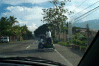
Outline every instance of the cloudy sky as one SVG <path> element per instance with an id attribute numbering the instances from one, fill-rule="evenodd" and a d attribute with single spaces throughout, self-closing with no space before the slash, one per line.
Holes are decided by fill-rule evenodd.
<path id="1" fill-rule="evenodd" d="M 43 24 L 41 21 L 41 19 L 44 17 L 40 14 L 43 13 L 42 9 L 47 8 L 53 7 L 53 6 L 50 2 L 49 4 L 49 0 L 0 0 L 0 18 L 3 17 L 15 16 L 17 19 L 17 20 L 21 26 L 26 24 L 27 25 L 29 30 L 33 31 L 38 27 Z M 69 21 L 72 21 L 76 18 L 89 11 L 92 9 L 96 8 L 99 4 L 98 0 L 71 0 L 71 2 L 67 2 L 64 8 L 69 9 L 69 10 L 74 12 L 74 14 L 70 15 L 66 14 L 64 14 L 68 16 Z M 81 18 L 82 19 L 81 21 L 93 20 L 94 19 L 99 19 L 99 10 L 98 10 L 99 8 L 89 13 Z M 95 3 L 96 3 L 96 4 L 90 7 L 89 6 L 93 4 Z M 88 9 L 84 10 L 82 10 L 86 8 L 89 7 Z M 63 0 L 59 0 L 61 1 Z M 80 12 L 81 11 L 83 12 Z"/>

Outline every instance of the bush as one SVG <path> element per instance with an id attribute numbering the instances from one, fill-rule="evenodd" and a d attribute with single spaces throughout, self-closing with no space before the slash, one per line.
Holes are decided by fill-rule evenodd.
<path id="1" fill-rule="evenodd" d="M 72 40 L 73 44 L 78 45 L 83 45 L 83 41 L 82 41 L 78 39 L 74 39 Z"/>
<path id="2" fill-rule="evenodd" d="M 84 40 L 83 41 L 78 39 L 74 39 L 72 40 L 73 44 L 81 46 L 87 46 L 87 42 L 88 41 Z"/>
<path id="3" fill-rule="evenodd" d="M 64 45 L 64 42 L 58 42 L 58 44 L 63 45 Z"/>
<path id="4" fill-rule="evenodd" d="M 79 39 L 82 41 L 86 41 L 87 39 L 87 37 L 83 37 Z"/>
<path id="5" fill-rule="evenodd" d="M 81 47 L 82 46 L 87 46 L 87 41 L 82 41 Z"/>
<path id="6" fill-rule="evenodd" d="M 59 42 L 57 43 L 64 46 L 68 46 L 69 44 L 66 42 Z"/>
<path id="7" fill-rule="evenodd" d="M 58 43 L 58 39 L 56 38 L 54 38 L 53 41 L 54 43 Z"/>

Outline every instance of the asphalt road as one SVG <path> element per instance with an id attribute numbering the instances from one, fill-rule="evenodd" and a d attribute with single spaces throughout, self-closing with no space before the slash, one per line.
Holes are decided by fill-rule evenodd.
<path id="1" fill-rule="evenodd" d="M 38 46 L 38 41 L 36 40 L 26 40 L 28 41 L 23 41 L 11 43 L 4 44 L 0 44 L 0 57 L 5 56 L 9 56 L 7 57 L 11 56 L 10 57 L 12 56 L 25 57 L 29 56 L 27 57 L 36 57 L 45 59 L 52 60 L 56 62 L 59 62 L 68 66 L 77 66 L 77 65 L 82 57 L 83 55 L 83 53 L 79 51 L 75 50 L 73 50 L 69 48 L 56 44 L 54 44 L 56 49 L 54 50 L 56 51 L 50 51 L 48 50 L 43 52 L 38 50 L 37 48 Z"/>

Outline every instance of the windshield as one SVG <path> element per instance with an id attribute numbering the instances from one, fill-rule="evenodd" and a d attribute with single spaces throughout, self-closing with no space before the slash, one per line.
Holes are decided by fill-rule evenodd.
<path id="1" fill-rule="evenodd" d="M 64 64 L 68 66 L 77 66 L 90 44 L 95 36 L 99 29 L 99 15 L 98 17 L 99 11 L 99 5 L 98 7 L 99 1 L 95 0 L 52 0 L 0 0 L 0 9 L 1 7 L 0 14 L 0 57 L 35 57 L 50 60 Z M 2 40 L 2 38 L 7 39 L 10 41 Z"/>

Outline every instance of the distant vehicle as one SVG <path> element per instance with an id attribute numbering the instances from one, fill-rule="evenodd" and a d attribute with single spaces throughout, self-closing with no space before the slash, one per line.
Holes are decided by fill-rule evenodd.
<path id="1" fill-rule="evenodd" d="M 9 42 L 9 37 L 1 37 L 1 42 L 6 43 L 4 42 Z"/>
<path id="2" fill-rule="evenodd" d="M 44 44 L 38 44 L 38 49 L 45 51 L 48 50 L 53 50 L 54 52 L 55 47 L 53 43 L 53 42 L 52 38 L 51 40 L 49 39 L 48 43 L 46 40 L 45 35 L 41 35 L 38 37 L 42 37 L 43 41 L 44 39 Z"/>

